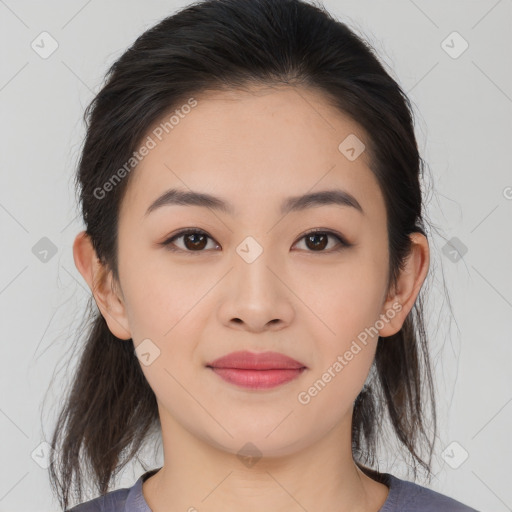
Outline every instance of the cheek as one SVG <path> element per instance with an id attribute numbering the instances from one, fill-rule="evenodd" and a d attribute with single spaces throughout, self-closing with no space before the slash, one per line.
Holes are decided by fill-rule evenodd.
<path id="1" fill-rule="evenodd" d="M 178 325 L 185 316 L 192 313 L 201 296 L 208 290 L 209 280 L 201 277 L 201 273 L 187 271 L 181 266 L 171 265 L 159 251 L 149 251 L 144 254 L 131 253 L 120 266 L 120 276 L 126 300 L 126 310 L 131 329 L 135 337 L 150 337 L 148 332 L 164 341 L 171 335 L 174 326 Z"/>
<path id="2" fill-rule="evenodd" d="M 359 254 L 344 264 L 328 272 L 317 271 L 311 276 L 311 268 L 308 276 L 316 286 L 310 288 L 307 303 L 316 315 L 310 315 L 309 328 L 310 332 L 314 332 L 313 323 L 319 326 L 317 341 L 318 356 L 314 358 L 317 362 L 308 381 L 308 386 L 313 386 L 310 393 L 306 390 L 305 400 L 317 401 L 318 410 L 331 410 L 332 422 L 350 408 L 363 386 L 374 359 L 378 336 L 376 325 L 382 306 L 382 298 L 386 277 L 383 270 L 384 263 L 377 265 L 372 258 Z"/>
<path id="3" fill-rule="evenodd" d="M 304 298 L 304 302 L 312 313 L 310 316 L 320 325 L 326 340 L 331 340 L 332 344 L 340 348 L 365 329 L 375 324 L 381 311 L 386 278 L 383 264 L 378 264 L 370 258 L 365 258 L 363 254 L 355 254 L 338 265 L 332 265 L 329 269 L 310 266 L 302 272 L 307 278 L 297 283 L 298 295 Z"/>
<path id="4" fill-rule="evenodd" d="M 204 362 L 200 360 L 201 352 L 196 350 L 209 314 L 215 306 L 208 292 L 214 282 L 211 276 L 206 277 L 200 272 L 187 272 L 182 268 L 163 263 L 156 260 L 142 262 L 135 257 L 125 266 L 126 276 L 126 311 L 134 342 L 136 347 L 148 338 L 153 344 L 148 346 L 159 355 L 150 365 L 142 368 L 153 390 L 164 389 L 167 396 L 171 389 L 179 395 L 181 389 L 169 375 L 173 374 L 180 383 L 186 381 L 191 366 L 201 366 Z"/>

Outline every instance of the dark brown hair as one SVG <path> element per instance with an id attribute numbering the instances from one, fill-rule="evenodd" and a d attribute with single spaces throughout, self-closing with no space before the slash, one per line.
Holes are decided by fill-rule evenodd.
<path id="1" fill-rule="evenodd" d="M 411 104 L 399 85 L 385 70 L 372 47 L 322 7 L 299 0 L 210 0 L 194 3 L 146 30 L 110 68 L 104 85 L 84 113 L 87 131 L 75 178 L 86 231 L 101 262 L 117 282 L 117 234 L 119 206 L 135 168 L 110 190 L 106 199 L 98 198 L 98 190 L 131 158 L 152 126 L 164 115 L 205 91 L 242 88 L 252 85 L 285 85 L 314 88 L 330 100 L 333 106 L 356 121 L 366 134 L 371 166 L 385 198 L 389 247 L 389 285 L 394 285 L 411 247 L 410 233 L 419 232 L 426 236 L 420 179 L 425 167 L 416 143 Z M 49 471 L 51 484 L 65 510 L 73 487 L 76 500 L 81 501 L 84 480 L 91 475 L 98 492 L 105 494 L 113 477 L 136 456 L 151 431 L 158 432 L 160 426 L 156 398 L 142 372 L 132 341 L 118 340 L 112 333 L 90 297 L 89 314 L 75 373 L 56 424 L 51 443 L 54 448 Z M 352 434 L 353 457 L 360 468 L 375 465 L 379 431 L 386 416 L 416 469 L 417 463 L 429 473 L 436 435 L 434 388 L 423 316 L 423 302 L 421 292 L 400 331 L 384 340 L 379 338 L 375 359 L 367 382 L 354 404 Z M 427 420 L 425 404 L 430 406 L 431 424 Z M 428 460 L 420 452 L 426 447 Z"/>

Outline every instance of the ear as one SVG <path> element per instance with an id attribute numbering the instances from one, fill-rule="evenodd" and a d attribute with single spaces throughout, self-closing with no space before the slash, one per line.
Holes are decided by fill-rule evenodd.
<path id="1" fill-rule="evenodd" d="M 93 294 L 95 301 L 111 332 L 118 338 L 127 340 L 131 338 L 131 333 L 130 331 L 123 299 L 122 291 L 118 293 L 115 289 L 116 285 L 112 277 L 112 272 L 106 269 L 97 256 L 89 236 L 83 231 L 76 236 L 73 246 L 73 254 L 76 267 L 88 284 Z"/>
<path id="2" fill-rule="evenodd" d="M 412 244 L 410 252 L 406 260 L 404 268 L 401 272 L 396 285 L 393 290 L 389 292 L 381 312 L 386 318 L 384 327 L 379 330 L 379 336 L 384 337 L 390 336 L 396 333 L 401 329 L 406 318 L 414 304 L 427 274 L 429 266 L 429 247 L 428 242 L 425 236 L 417 231 L 409 235 L 411 239 Z"/>

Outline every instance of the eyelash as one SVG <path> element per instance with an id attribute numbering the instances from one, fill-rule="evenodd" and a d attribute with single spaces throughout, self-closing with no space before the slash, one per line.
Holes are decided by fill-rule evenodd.
<path id="1" fill-rule="evenodd" d="M 172 246 L 173 241 L 186 235 L 191 234 L 197 234 L 204 235 L 211 240 L 215 240 L 204 231 L 194 228 L 189 228 L 180 231 L 159 244 L 166 247 L 166 249 L 175 252 L 179 252 L 191 254 L 195 253 L 208 252 L 204 250 L 193 251 L 179 248 Z M 329 230 L 319 228 L 310 231 L 301 236 L 297 242 L 300 241 L 308 236 L 319 233 L 334 237 L 338 240 L 340 244 L 339 247 L 329 250 L 322 250 L 318 251 L 308 250 L 305 252 L 331 253 L 340 251 L 353 245 L 347 242 L 341 235 Z"/>

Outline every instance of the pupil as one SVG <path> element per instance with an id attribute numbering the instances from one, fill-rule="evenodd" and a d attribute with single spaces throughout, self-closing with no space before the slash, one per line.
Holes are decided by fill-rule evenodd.
<path id="1" fill-rule="evenodd" d="M 198 248 L 203 248 L 204 246 L 204 240 L 200 241 L 195 240 L 197 241 L 193 242 L 192 243 L 192 247 L 197 249 Z M 204 235 L 196 233 L 191 233 L 193 234 L 189 234 L 187 238 L 187 241 L 194 237 L 199 237 L 204 239 L 205 238 Z"/>
<path id="2" fill-rule="evenodd" d="M 325 234 L 314 234 L 308 236 L 308 241 L 311 241 L 316 238 L 319 237 L 323 238 L 323 242 L 320 242 L 320 244 L 316 243 L 318 244 L 312 243 L 313 248 L 325 248 L 326 244 L 325 242 L 327 238 Z"/>

